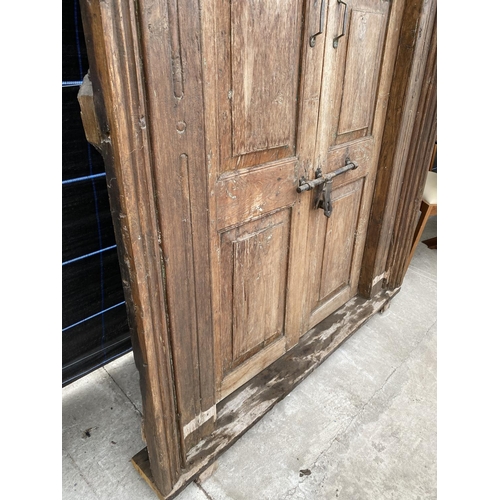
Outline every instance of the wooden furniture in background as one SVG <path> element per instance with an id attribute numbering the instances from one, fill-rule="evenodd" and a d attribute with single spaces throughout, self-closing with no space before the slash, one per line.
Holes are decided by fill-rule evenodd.
<path id="1" fill-rule="evenodd" d="M 420 216 L 418 220 L 414 235 L 413 242 L 409 255 L 408 255 L 406 267 L 408 267 L 419 243 L 429 217 L 437 215 L 437 173 L 432 171 L 437 149 L 437 145 L 435 145 L 429 169 L 426 176 L 426 180 L 422 197 L 420 208 Z M 428 245 L 429 248 L 436 249 L 437 247 L 437 238 L 432 238 L 423 242 Z"/>

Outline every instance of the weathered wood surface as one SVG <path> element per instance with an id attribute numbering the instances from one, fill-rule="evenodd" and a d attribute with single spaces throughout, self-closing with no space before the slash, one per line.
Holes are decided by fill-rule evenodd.
<path id="1" fill-rule="evenodd" d="M 80 108 L 80 113 L 87 141 L 95 147 L 96 149 L 101 150 L 102 148 L 101 144 L 104 139 L 104 135 L 100 128 L 99 121 L 96 114 L 92 84 L 87 73 L 87 75 L 85 75 L 81 86 L 78 93 L 78 100 Z"/>
<path id="2" fill-rule="evenodd" d="M 95 112 L 102 135 L 99 148 L 104 157 L 109 195 L 136 364 L 140 374 L 141 391 L 143 398 L 144 432 L 149 448 L 152 472 L 158 487 L 166 493 L 179 478 L 181 461 L 180 452 L 181 442 L 176 421 L 174 393 L 174 377 L 170 360 L 171 352 L 165 302 L 154 195 L 155 191 L 150 164 L 149 132 L 145 118 L 147 113 L 139 51 L 135 4 L 126 0 L 120 1 L 81 0 L 80 4 L 89 60 Z"/>
<path id="3" fill-rule="evenodd" d="M 312 176 L 312 170 L 319 100 L 324 42 L 318 41 L 314 51 L 310 48 L 307 35 L 312 27 L 315 9 L 310 2 L 264 2 L 232 3 L 226 0 L 210 0 L 202 3 L 202 22 L 205 135 L 208 166 L 209 211 L 211 219 L 210 234 L 217 400 L 221 399 L 281 355 L 297 342 L 302 325 L 303 277 L 306 255 L 304 251 L 308 208 L 296 191 L 300 172 Z"/>
<path id="4" fill-rule="evenodd" d="M 387 257 L 393 234 L 394 226 L 412 134 L 418 102 L 422 86 L 436 10 L 436 0 L 408 0 L 405 5 L 402 19 L 393 79 L 388 97 L 388 107 L 380 155 L 374 194 L 360 279 L 360 292 L 367 297 L 377 293 L 387 281 L 386 270 Z M 407 182 L 413 183 L 413 178 L 408 178 Z"/>
<path id="5" fill-rule="evenodd" d="M 394 233 L 388 255 L 386 267 L 386 271 L 389 287 L 401 286 L 409 264 L 408 258 L 412 245 L 420 209 L 420 204 L 429 168 L 434 162 L 435 146 L 437 138 L 437 26 L 436 17 L 434 17 L 434 27 L 428 55 L 426 68 L 415 121 L 409 154 L 405 171 L 398 209 L 395 222 Z"/>
<path id="6" fill-rule="evenodd" d="M 370 300 L 355 297 L 304 335 L 295 347 L 217 405 L 217 425 L 213 433 L 191 449 L 187 457 L 189 469 L 179 480 L 170 494 L 161 498 L 170 499 L 174 497 L 194 479 L 200 475 L 222 452 L 230 446 L 288 394 L 372 316 L 387 306 L 388 302 L 398 293 L 399 289 L 384 291 Z M 133 459 L 134 465 L 154 489 L 154 483 L 148 466 L 147 449 L 143 449 Z"/>
<path id="7" fill-rule="evenodd" d="M 172 361 L 176 375 L 176 391 L 177 411 L 182 436 L 183 454 L 208 431 L 215 416 L 214 362 L 210 270 L 210 255 L 206 250 L 209 237 L 208 201 L 203 119 L 202 58 L 199 48 L 200 18 L 192 13 L 200 11 L 198 0 L 188 0 L 181 2 L 159 2 L 155 0 L 143 0 L 137 4 L 141 32 L 142 60 L 144 68 L 144 82 L 148 105 L 148 122 L 150 126 L 151 167 L 153 171 L 158 219 L 172 349 Z M 201 415 L 211 416 L 204 427 L 195 427 L 203 422 Z"/>
<path id="8" fill-rule="evenodd" d="M 318 28 L 321 2 L 198 0 L 119 0 L 81 0 L 93 88 L 94 120 L 87 95 L 82 95 L 85 126 L 105 157 L 110 198 L 144 407 L 144 430 L 151 463 L 136 464 L 162 498 L 179 491 L 367 319 L 393 292 L 374 293 L 387 272 L 388 235 L 393 231 L 397 188 L 414 181 L 415 172 L 405 177 L 391 162 L 404 161 L 423 76 L 423 65 L 415 62 L 429 44 L 429 21 L 435 0 L 354 0 L 350 3 L 346 34 L 334 49 L 332 42 L 342 25 L 343 7 L 335 1 L 328 4 L 324 31 L 311 48 L 309 38 Z M 327 219 L 313 204 L 318 193 L 294 191 L 301 177 L 312 179 L 319 165 L 325 174 L 344 165 L 347 157 L 361 165 L 333 180 L 334 217 Z M 309 329 L 340 307 L 326 334 Z M 371 300 L 357 298 L 358 282 Z M 395 252 L 391 267 L 401 264 L 401 253 Z M 408 218 L 401 204 L 401 230 Z M 378 165 L 381 144 L 384 161 Z"/>
<path id="9" fill-rule="evenodd" d="M 359 167 L 334 179 L 332 197 L 339 200 L 329 223 L 317 212 L 311 211 L 309 219 L 308 248 L 308 316 L 305 331 L 334 311 L 357 293 L 376 171 L 387 107 L 387 101 L 396 54 L 404 2 L 396 1 L 392 3 L 376 0 L 356 0 L 348 3 L 346 32 L 335 49 L 331 41 L 341 30 L 345 7 L 335 2 L 330 2 L 326 37 L 329 41 L 325 48 L 316 154 L 317 161 L 326 174 L 345 165 L 347 158 L 357 163 Z M 343 206 L 348 201 L 341 198 L 348 192 L 357 194 L 350 197 L 349 207 Z M 334 214 L 337 207 L 340 213 Z"/>

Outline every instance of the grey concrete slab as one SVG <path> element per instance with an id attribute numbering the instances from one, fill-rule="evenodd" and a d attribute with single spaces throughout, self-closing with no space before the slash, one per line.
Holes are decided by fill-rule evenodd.
<path id="1" fill-rule="evenodd" d="M 134 468 L 130 459 L 145 446 L 141 438 L 141 416 L 136 406 L 129 398 L 129 393 L 132 399 L 137 392 L 133 387 L 136 369 L 132 357 L 127 355 L 119 362 L 114 362 L 77 381 L 63 389 L 63 500 L 157 500 L 157 496 Z M 177 496 L 178 500 L 206 500 L 206 496 L 195 484 L 191 484 Z M 108 371 L 124 386 L 119 387 Z"/>
<path id="2" fill-rule="evenodd" d="M 298 480 L 295 487 L 275 497 L 280 499 L 315 500 L 341 498 L 352 500 L 379 499 L 431 500 L 436 498 L 436 330 L 433 326 L 429 332 L 406 360 L 377 392 L 342 435 L 336 437 L 318 458 L 308 466 L 311 474 Z"/>
<path id="3" fill-rule="evenodd" d="M 298 387 L 313 385 L 317 388 L 314 392 L 316 398 L 325 398 L 324 404 L 328 402 L 328 396 L 332 390 L 336 393 L 341 389 L 348 393 L 351 401 L 357 408 L 361 407 L 384 382 L 389 374 L 400 364 L 399 354 L 387 349 L 387 340 L 384 329 L 374 331 L 366 325 L 360 329 L 341 346 Z"/>
<path id="4" fill-rule="evenodd" d="M 62 498 L 66 500 L 75 500 L 79 499 L 94 500 L 98 500 L 99 497 L 93 491 L 92 487 L 78 469 L 71 457 L 68 453 L 63 453 L 62 458 L 62 476 L 63 480 L 62 485 Z"/>
<path id="5" fill-rule="evenodd" d="M 128 499 L 137 498 L 137 491 L 141 492 L 142 498 L 154 500 L 156 496 L 144 483 L 131 464 L 130 458 L 144 447 L 141 437 L 141 417 L 138 411 L 106 372 L 102 368 L 63 389 L 63 428 L 62 439 L 63 451 L 70 457 L 87 483 L 92 485 L 92 489 L 99 499 Z"/>
<path id="6" fill-rule="evenodd" d="M 374 332 L 372 338 L 376 338 L 384 350 L 391 353 L 400 361 L 406 359 L 409 353 L 419 344 L 430 328 L 436 321 L 437 317 L 431 318 L 427 321 L 416 321 L 412 316 L 401 316 L 389 310 L 388 312 L 382 315 L 378 314 L 371 318 L 365 327 Z"/>
<path id="7" fill-rule="evenodd" d="M 132 352 L 120 357 L 104 366 L 104 368 L 137 409 L 142 413 L 142 399 L 139 382 L 139 373 L 135 365 L 134 357 Z"/>
<path id="8" fill-rule="evenodd" d="M 201 485 L 213 500 L 257 498 L 262 499 L 291 498 L 335 498 L 336 491 L 328 490 L 322 497 L 324 485 L 303 497 L 299 485 L 310 480 L 308 475 L 301 475 L 300 470 L 311 469 L 320 457 L 336 446 L 335 442 L 346 432 L 373 401 L 375 397 L 383 388 L 386 392 L 387 382 L 395 375 L 414 350 L 418 347 L 429 332 L 421 332 L 418 343 L 408 343 L 405 360 L 401 358 L 402 354 L 393 355 L 386 345 L 392 333 L 386 329 L 376 333 L 366 328 L 359 331 L 341 347 L 265 417 L 218 460 L 218 470 Z M 433 419 L 433 407 L 426 409 L 429 419 Z M 386 446 L 382 439 L 380 447 Z M 373 496 L 359 498 L 378 498 Z M 399 450 L 389 450 L 395 453 Z"/>
<path id="9" fill-rule="evenodd" d="M 304 463 L 321 451 L 323 444 L 323 436 L 339 433 L 348 423 L 350 413 L 357 410 L 345 395 L 337 400 L 337 407 L 322 407 L 304 391 L 298 390 L 291 393 L 217 460 L 218 468 L 202 485 L 212 499 L 221 499 L 274 498 L 276 490 L 285 490 L 292 485 Z"/>
<path id="10" fill-rule="evenodd" d="M 425 276 L 437 282 L 437 249 L 434 250 L 430 249 L 422 242 L 433 237 L 437 237 L 437 215 L 429 218 L 426 225 L 409 266 L 412 270 Z"/>
<path id="11" fill-rule="evenodd" d="M 409 268 L 404 279 L 401 290 L 391 301 L 389 312 L 395 315 L 408 325 L 411 324 L 416 328 L 420 328 L 427 331 L 437 319 L 437 282 L 417 272 L 413 269 Z M 367 327 L 371 327 L 372 320 L 375 320 L 376 316 L 367 322 Z"/>

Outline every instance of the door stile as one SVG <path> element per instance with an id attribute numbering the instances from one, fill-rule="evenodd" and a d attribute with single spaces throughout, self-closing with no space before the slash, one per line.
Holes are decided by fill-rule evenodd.
<path id="1" fill-rule="evenodd" d="M 217 102 L 219 89 L 217 83 L 217 63 L 218 57 L 216 40 L 218 29 L 217 0 L 207 0 L 202 2 L 200 7 L 201 25 L 201 47 L 203 64 L 202 68 L 205 145 L 209 226 L 208 250 L 210 255 L 211 266 L 210 270 L 212 306 L 214 364 L 214 381 L 222 380 L 222 363 L 217 354 L 221 349 L 219 332 L 221 327 L 221 307 L 219 290 L 221 285 L 220 280 L 220 274 L 213 271 L 221 266 L 221 257 L 218 243 L 216 193 L 215 186 L 220 170 L 219 138 L 217 118 L 218 114 Z M 218 398 L 219 387 L 215 382 L 216 401 Z"/>
<path id="2" fill-rule="evenodd" d="M 296 166 L 296 186 L 302 177 L 309 179 L 314 178 L 314 172 L 318 163 L 318 119 L 320 111 L 321 94 L 323 82 L 323 62 L 325 50 L 325 32 L 316 37 L 314 47 L 310 47 L 310 36 L 317 32 L 318 21 L 320 16 L 318 9 L 320 2 L 314 7 L 316 2 L 308 1 L 305 6 L 306 10 L 305 17 L 307 27 L 302 41 L 303 53 L 301 92 L 298 128 L 297 133 L 298 141 L 297 145 L 298 159 Z M 287 338 L 287 351 L 297 344 L 301 336 L 308 328 L 308 318 L 307 301 L 303 299 L 307 289 L 308 278 L 308 265 L 310 258 L 308 251 L 309 212 L 313 201 L 313 192 L 304 192 L 298 196 L 292 216 L 290 275 L 287 291 L 286 328 L 288 333 Z M 328 18 L 329 1 L 325 7 L 325 23 Z"/>
<path id="3" fill-rule="evenodd" d="M 107 183 L 133 345 L 135 363 L 139 372 L 143 407 L 143 431 L 148 447 L 151 472 L 158 490 L 165 494 L 170 491 L 180 475 L 182 461 L 178 428 L 174 375 L 171 364 L 171 350 L 160 251 L 158 244 L 158 226 L 154 196 L 155 186 L 150 166 L 151 156 L 144 84 L 136 16 L 135 3 L 128 1 L 115 1 L 81 0 L 80 4 L 90 67 L 89 75 L 92 87 L 92 102 L 87 98 L 80 99 L 82 107 L 87 105 L 94 108 L 81 113 L 95 116 L 94 130 L 88 130 L 93 125 L 85 121 L 87 137 L 100 137 L 98 143 L 92 142 L 103 155 L 105 162 Z"/>
<path id="4" fill-rule="evenodd" d="M 433 21 L 436 10 L 436 0 L 416 2 L 404 2 L 402 15 L 396 39 L 392 43 L 396 45 L 393 64 L 394 68 L 392 80 L 387 85 L 387 98 L 384 106 L 387 119 L 385 120 L 373 197 L 373 201 L 368 229 L 359 285 L 360 293 L 367 298 L 374 296 L 383 288 L 385 282 L 387 259 L 393 233 L 399 196 L 404 176 L 404 170 L 407 160 L 423 77 L 432 34 Z M 414 178 L 407 181 L 413 182 Z"/>
<path id="5" fill-rule="evenodd" d="M 161 235 L 159 243 L 162 251 L 170 330 L 173 350 L 172 360 L 176 376 L 177 399 L 183 455 L 204 436 L 212 431 L 216 419 L 210 266 L 210 256 L 207 250 L 209 234 L 207 175 L 205 159 L 202 74 L 202 57 L 199 41 L 201 30 L 199 12 L 199 0 L 159 2 L 155 0 L 141 0 L 138 4 L 148 107 L 147 124 L 150 131 L 157 208 Z"/>

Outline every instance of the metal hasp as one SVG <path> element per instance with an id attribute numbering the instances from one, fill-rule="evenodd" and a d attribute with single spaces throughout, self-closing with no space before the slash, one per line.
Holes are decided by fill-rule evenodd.
<path id="1" fill-rule="evenodd" d="M 322 208 L 324 211 L 324 215 L 329 218 L 331 216 L 333 209 L 331 197 L 333 178 L 350 170 L 354 170 L 358 167 L 357 163 L 352 161 L 348 158 L 345 159 L 345 166 L 323 176 L 320 166 L 316 169 L 316 179 L 308 181 L 303 178 L 299 181 L 299 185 L 296 192 L 300 193 L 311 190 L 322 185 L 322 191 L 316 195 L 315 203 L 315 208 Z"/>

